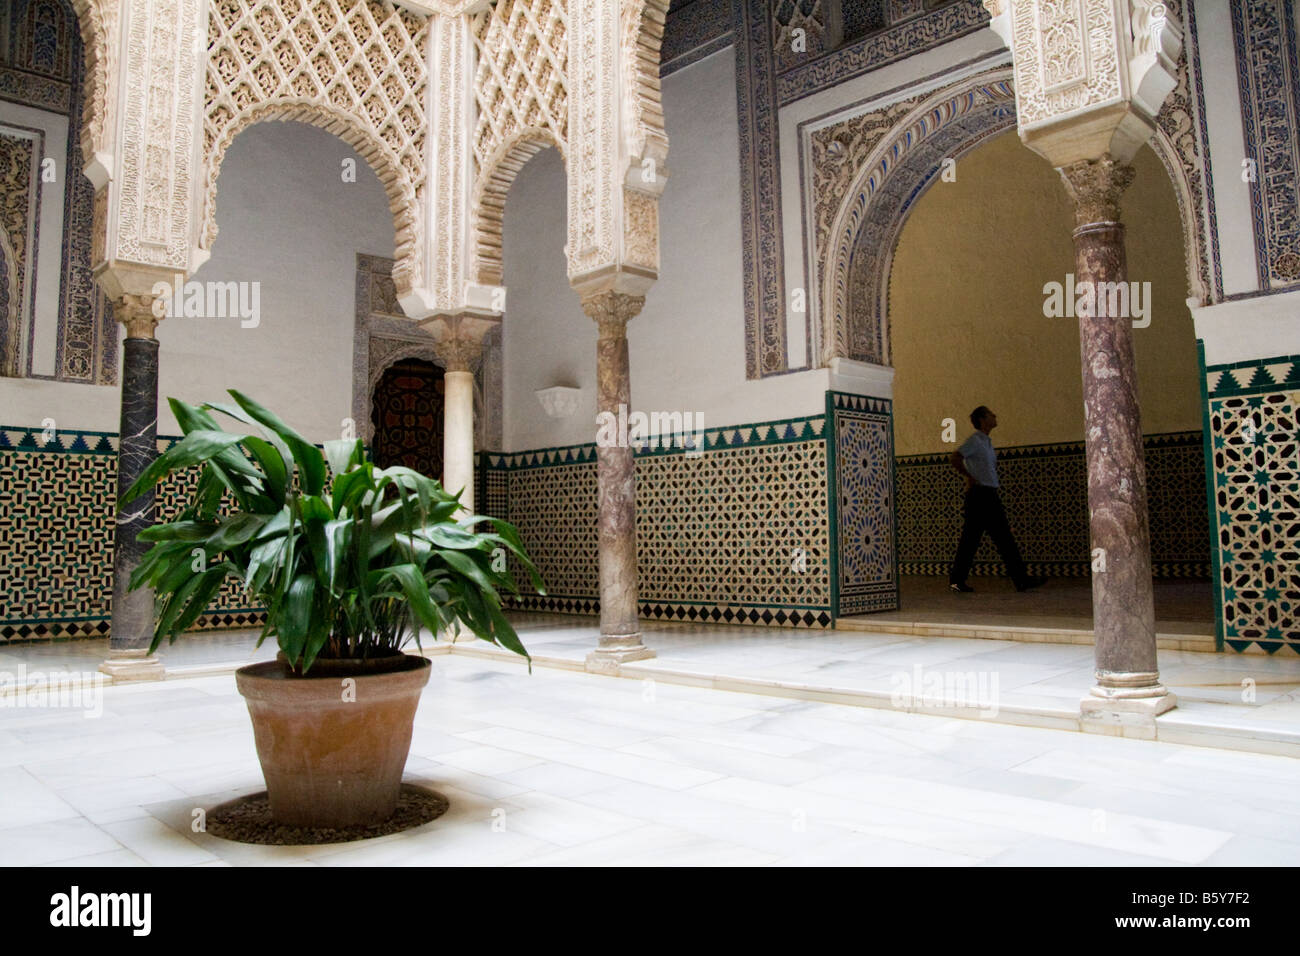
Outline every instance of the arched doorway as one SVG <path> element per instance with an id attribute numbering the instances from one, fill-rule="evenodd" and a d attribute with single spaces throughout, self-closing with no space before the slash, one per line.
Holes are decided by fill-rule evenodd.
<path id="1" fill-rule="evenodd" d="M 444 376 L 442 368 L 431 362 L 415 358 L 398 360 L 383 372 L 371 398 L 371 416 L 373 428 L 372 458 L 379 467 L 404 466 L 429 476 L 442 476 Z"/>
<path id="2" fill-rule="evenodd" d="M 933 182 L 909 209 L 890 262 L 884 339 L 895 374 L 893 385 L 898 486 L 898 541 L 903 613 L 923 608 L 998 615 L 1059 613 L 1062 628 L 1089 629 L 1092 608 L 1078 319 L 1050 308 L 1047 287 L 1071 288 L 1074 258 L 1069 237 L 1073 213 L 1055 170 L 1021 145 L 1013 131 L 992 137 L 958 160 L 953 179 Z M 1210 541 L 1206 522 L 1198 363 L 1192 321 L 1185 303 L 1186 273 L 1177 196 L 1157 152 L 1144 147 L 1135 158 L 1136 181 L 1124 197 L 1129 281 L 1138 287 L 1133 304 L 1158 619 L 1199 628 L 1196 634 L 1212 642 L 1212 607 L 1208 582 Z M 950 595 L 946 577 L 961 526 L 962 483 L 947 458 L 973 430 L 968 415 L 979 404 L 995 410 L 1000 425 L 991 437 L 998 450 L 1002 498 L 1030 573 L 1052 578 L 1044 592 L 1019 596 L 1001 576 L 1005 569 L 987 537 L 978 552 L 971 582 L 977 595 Z"/>

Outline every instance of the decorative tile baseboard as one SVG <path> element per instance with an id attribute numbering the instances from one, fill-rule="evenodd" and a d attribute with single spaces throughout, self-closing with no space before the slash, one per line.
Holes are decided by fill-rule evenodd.
<path id="1" fill-rule="evenodd" d="M 831 625 L 830 543 L 824 417 L 811 417 L 706 429 L 696 454 L 693 436 L 678 436 L 636 447 L 639 589 L 642 616 L 652 619 L 816 627 Z M 504 454 L 484 453 L 480 465 L 481 502 L 488 513 L 509 519 L 517 527 L 547 586 L 548 595 L 525 594 L 515 602 L 521 609 L 597 613 L 599 606 L 596 524 L 596 447 L 591 444 Z"/>
<path id="2" fill-rule="evenodd" d="M 111 617 L 113 508 L 117 477 L 117 436 L 112 433 L 0 426 L 0 640 L 84 638 L 108 636 Z M 228 582 L 196 627 L 206 629 L 260 626 L 262 614 L 239 587 Z M 157 501 L 160 519 L 177 514 L 198 475 L 172 477 L 160 486 Z M 159 438 L 159 450 L 164 450 L 179 438 Z"/>
<path id="3" fill-rule="evenodd" d="M 1004 505 L 1031 575 L 1086 577 L 1090 574 L 1086 465 L 1083 442 L 998 448 L 998 467 Z M 1210 576 L 1209 534 L 1205 509 L 1203 445 L 1199 432 L 1146 436 L 1145 445 L 1153 572 L 1159 578 L 1206 578 Z M 952 469 L 946 453 L 908 456 L 898 458 L 899 572 L 903 574 L 947 575 L 961 530 L 963 485 Z M 1006 570 L 987 536 L 977 551 L 974 575 L 1004 575 Z"/>
<path id="4" fill-rule="evenodd" d="M 832 422 L 830 475 L 832 523 L 835 561 L 833 574 L 835 615 L 842 616 L 897 609 L 899 602 L 899 586 L 896 568 L 895 513 L 895 479 L 891 401 L 835 392 L 827 392 L 827 418 Z"/>

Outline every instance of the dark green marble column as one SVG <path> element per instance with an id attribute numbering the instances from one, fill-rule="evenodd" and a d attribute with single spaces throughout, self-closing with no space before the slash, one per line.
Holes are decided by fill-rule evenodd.
<path id="1" fill-rule="evenodd" d="M 128 295 L 114 303 L 115 315 L 128 329 L 122 352 L 121 393 L 117 489 L 118 497 L 131 486 L 157 456 L 158 372 L 158 341 L 153 335 L 157 320 L 151 311 L 152 297 Z M 127 584 L 148 545 L 137 540 L 137 535 L 155 522 L 155 497 L 152 492 L 129 503 L 116 517 L 114 537 L 113 596 L 109 656 L 100 669 L 115 679 L 159 679 L 164 675 L 161 660 L 147 653 L 153 636 L 154 612 L 154 592 L 148 588 L 128 592 Z"/>

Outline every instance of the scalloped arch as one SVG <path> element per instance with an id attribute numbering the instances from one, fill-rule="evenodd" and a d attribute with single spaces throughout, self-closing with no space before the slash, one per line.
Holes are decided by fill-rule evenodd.
<path id="1" fill-rule="evenodd" d="M 498 145 L 476 177 L 471 208 L 472 212 L 474 261 L 471 273 L 474 281 L 483 285 L 498 286 L 503 284 L 503 227 L 505 203 L 510 188 L 522 167 L 543 148 L 554 146 L 567 166 L 567 156 L 564 146 L 547 126 L 524 128 Z"/>
<path id="2" fill-rule="evenodd" d="M 345 110 L 309 101 L 281 99 L 262 102 L 233 117 L 223 127 L 205 161 L 202 219 L 199 248 L 210 251 L 217 234 L 216 213 L 218 178 L 226 151 L 237 135 L 249 126 L 268 121 L 295 121 L 324 129 L 355 149 L 377 176 L 387 195 L 395 232 L 395 261 L 393 277 L 399 297 L 407 293 L 418 278 L 418 243 L 417 192 L 403 166 L 389 147 Z"/>

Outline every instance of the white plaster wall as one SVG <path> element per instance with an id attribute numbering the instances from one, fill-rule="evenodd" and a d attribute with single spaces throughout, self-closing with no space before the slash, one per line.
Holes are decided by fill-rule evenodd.
<path id="1" fill-rule="evenodd" d="M 160 432 L 179 432 L 164 400 L 173 395 L 191 402 L 228 399 L 226 388 L 238 388 L 265 404 L 314 442 L 340 436 L 342 420 L 350 415 L 354 321 L 355 257 L 358 252 L 389 257 L 394 255 L 394 230 L 386 195 L 374 174 L 346 143 L 319 129 L 300 123 L 273 122 L 256 125 L 239 134 L 226 155 L 218 181 L 217 220 L 219 231 L 210 259 L 192 276 L 195 281 L 261 282 L 260 323 L 245 329 L 237 318 L 167 318 L 157 327 L 160 344 Z M 355 161 L 356 183 L 342 180 L 343 159 Z"/>
<path id="2" fill-rule="evenodd" d="M 760 380 L 746 380 L 738 142 L 734 51 L 729 47 L 664 79 L 664 108 L 670 143 L 668 184 L 660 205 L 661 265 L 659 281 L 649 290 L 644 311 L 629 324 L 633 408 L 645 411 L 679 411 L 701 416 L 707 428 L 822 413 L 828 370 L 788 374 Z M 505 282 L 509 291 L 504 327 L 505 396 L 504 445 L 510 451 L 591 442 L 595 436 L 595 324 L 583 313 L 566 279 L 563 246 L 565 231 L 564 173 L 559 155 L 546 149 L 522 169 L 507 200 L 504 230 Z M 582 387 L 578 411 L 569 419 L 548 419 L 533 391 L 554 385 Z"/>
<path id="3" fill-rule="evenodd" d="M 171 395 L 192 402 L 229 400 L 226 389 L 235 387 L 262 401 L 314 442 L 339 436 L 341 420 L 350 415 L 356 252 L 392 257 L 394 250 L 394 231 L 385 193 L 374 175 L 349 146 L 324 131 L 303 124 L 273 122 L 254 126 L 240 134 L 228 151 L 220 175 L 216 217 L 220 232 L 209 259 L 191 278 L 197 280 L 260 282 L 260 323 L 243 329 L 238 318 L 165 318 L 160 324 L 159 434 L 180 433 L 165 401 Z M 0 378 L 1 423 L 31 426 L 51 416 L 60 428 L 117 432 L 119 421 L 120 389 Z M 356 161 L 356 183 L 343 183 L 341 162 L 347 157 Z"/>
<path id="4" fill-rule="evenodd" d="M 1205 362 L 1207 366 L 1227 364 L 1254 359 L 1300 355 L 1300 290 L 1296 290 L 1221 303 L 1217 305 L 1192 309 L 1197 338 L 1202 340 L 1205 350 Z"/>

